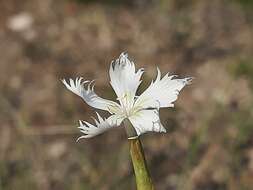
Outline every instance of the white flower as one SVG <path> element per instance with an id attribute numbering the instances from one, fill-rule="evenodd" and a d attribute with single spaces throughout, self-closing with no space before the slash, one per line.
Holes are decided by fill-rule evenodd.
<path id="1" fill-rule="evenodd" d="M 151 82 L 150 86 L 139 96 L 136 96 L 137 89 L 141 82 L 140 79 L 144 71 L 143 69 L 136 70 L 133 62 L 129 60 L 127 54 L 122 53 L 116 61 L 111 63 L 109 72 L 110 78 L 110 83 L 117 96 L 118 103 L 99 97 L 94 91 L 94 86 L 93 81 L 83 80 L 83 78 L 70 79 L 68 83 L 64 78 L 62 81 L 67 88 L 74 93 L 79 96 L 89 105 L 95 108 L 107 111 L 112 115 L 104 120 L 97 112 L 98 119 L 94 119 L 95 125 L 89 123 L 85 121 L 79 121 L 79 128 L 84 135 L 78 138 L 78 140 L 84 138 L 89 138 L 100 134 L 109 129 L 120 125 L 124 119 L 128 118 L 132 124 L 138 136 L 148 131 L 163 132 L 167 132 L 160 121 L 159 114 L 159 109 L 166 107 L 174 107 L 173 103 L 177 98 L 180 91 L 185 85 L 190 83 L 192 79 L 191 77 L 182 79 L 175 78 L 175 75 L 170 76 L 167 74 L 161 78 L 161 72 L 157 67 L 157 75 L 156 80 Z"/>

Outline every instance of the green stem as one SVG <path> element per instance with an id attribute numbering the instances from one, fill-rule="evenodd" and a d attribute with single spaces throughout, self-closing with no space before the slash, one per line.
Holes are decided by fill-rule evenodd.
<path id="1" fill-rule="evenodd" d="M 137 190 L 154 190 L 154 187 L 148 170 L 145 158 L 144 153 L 141 142 L 139 138 L 135 138 L 137 139 L 129 139 L 130 151 L 131 156 L 135 174 L 137 187 Z"/>
<path id="2" fill-rule="evenodd" d="M 144 153 L 141 142 L 139 138 L 136 134 L 133 127 L 128 119 L 125 119 L 124 122 L 125 127 L 128 135 L 128 139 L 130 150 L 131 157 L 133 165 L 136 181 L 137 186 L 137 190 L 154 190 L 154 187 L 148 169 L 145 158 Z"/>

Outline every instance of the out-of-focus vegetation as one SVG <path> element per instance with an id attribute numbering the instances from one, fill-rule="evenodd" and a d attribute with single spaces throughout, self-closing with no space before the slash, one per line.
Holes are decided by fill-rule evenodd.
<path id="1" fill-rule="evenodd" d="M 96 90 L 99 95 L 111 99 L 116 98 L 109 85 L 108 70 L 110 62 L 123 51 L 127 51 L 139 67 L 145 67 L 144 81 L 139 91 L 143 90 L 155 76 L 156 65 L 164 72 L 168 72 L 195 77 L 194 83 L 184 89 L 174 108 L 161 110 L 161 119 L 168 132 L 167 134 L 144 134 L 142 139 L 148 162 L 156 188 L 160 190 L 174 189 L 181 190 L 250 190 L 253 186 L 253 48 L 252 0 L 212 0 L 192 0 L 188 1 L 168 0 L 154 1 L 150 0 L 122 1 L 63 0 L 55 1 L 10 0 L 0 2 L 0 177 L 0 190 L 25 189 L 52 190 L 57 189 L 68 190 L 90 189 L 115 190 L 134 189 L 135 185 L 125 132 L 122 128 L 112 130 L 95 138 L 75 143 L 76 139 L 80 134 L 76 126 L 79 119 L 91 121 L 89 117 L 95 115 L 94 110 L 64 88 L 60 81 L 61 78 L 81 76 L 87 79 L 96 79 Z"/>

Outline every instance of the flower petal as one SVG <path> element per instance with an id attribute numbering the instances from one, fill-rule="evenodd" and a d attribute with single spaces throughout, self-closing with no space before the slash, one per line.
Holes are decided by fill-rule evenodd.
<path id="1" fill-rule="evenodd" d="M 150 85 L 137 99 L 134 106 L 142 108 L 154 108 L 169 107 L 173 107 L 174 105 L 173 103 L 177 98 L 181 89 L 192 81 L 192 77 L 180 79 L 173 77 L 176 77 L 176 75 L 171 75 L 170 77 L 167 73 L 164 77 L 161 78 L 161 73 L 159 69 L 157 67 L 157 77 L 155 81 L 154 82 L 152 81 Z"/>
<path id="2" fill-rule="evenodd" d="M 67 89 L 79 96 L 89 105 L 92 107 L 99 109 L 104 110 L 111 112 L 113 110 L 117 110 L 119 107 L 119 105 L 115 102 L 108 100 L 102 98 L 97 95 L 94 91 L 94 86 L 93 81 L 83 80 L 83 78 L 81 76 L 80 78 L 76 78 L 75 81 L 73 79 L 69 79 L 69 83 L 64 79 L 62 80 L 63 84 L 67 87 Z M 85 86 L 86 84 L 86 88 Z"/>
<path id="3" fill-rule="evenodd" d="M 111 64 L 109 72 L 110 78 L 110 82 L 121 104 L 122 106 L 123 104 L 126 108 L 130 108 L 133 105 L 136 91 L 141 82 L 140 79 L 143 73 L 143 69 L 140 69 L 136 72 L 135 66 L 133 62 L 132 62 L 128 59 L 128 55 L 124 53 L 122 53 L 116 61 Z"/>
<path id="4" fill-rule="evenodd" d="M 124 118 L 118 115 L 112 115 L 108 118 L 107 119 L 103 119 L 97 112 L 97 119 L 93 118 L 95 123 L 95 125 L 92 124 L 85 121 L 83 121 L 79 120 L 79 124 L 80 126 L 78 127 L 82 133 L 86 134 L 82 136 L 77 139 L 77 141 L 84 138 L 90 138 L 100 134 L 104 132 L 113 127 L 119 126 Z"/>
<path id="5" fill-rule="evenodd" d="M 150 109 L 146 110 L 142 110 L 133 115 L 129 117 L 129 119 L 135 129 L 138 136 L 149 131 L 158 132 L 166 132 L 166 130 L 160 122 L 159 113 L 158 109 Z"/>

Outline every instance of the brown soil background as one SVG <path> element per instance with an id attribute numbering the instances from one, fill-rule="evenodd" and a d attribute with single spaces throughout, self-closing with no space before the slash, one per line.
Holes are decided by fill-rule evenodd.
<path id="1" fill-rule="evenodd" d="M 157 65 L 164 73 L 169 72 L 183 76 L 195 76 L 194 83 L 183 90 L 173 109 L 160 110 L 162 121 L 168 132 L 167 134 L 144 134 L 142 138 L 148 164 L 157 190 L 249 190 L 253 188 L 253 33 L 253 3 L 249 0 L 192 0 L 186 1 L 178 0 L 126 0 L 122 1 L 108 0 L 100 1 L 86 0 L 21 0 L 0 0 L 0 190 L 28 190 L 32 189 L 43 190 L 124 190 L 135 189 L 135 185 L 132 166 L 130 160 L 125 132 L 123 128 L 114 129 L 92 139 L 83 140 L 79 143 L 74 142 L 80 134 L 76 127 L 79 119 L 91 121 L 90 117 L 95 115 L 94 110 L 83 103 L 81 99 L 66 90 L 59 80 L 63 78 L 82 76 L 86 79 L 96 79 L 96 90 L 99 95 L 111 99 L 115 97 L 109 83 L 108 71 L 110 62 L 122 52 L 127 51 L 138 67 L 145 67 L 144 81 L 140 91 L 144 89 L 155 76 Z M 23 29 L 12 28 L 13 19 L 25 14 L 31 20 Z"/>

